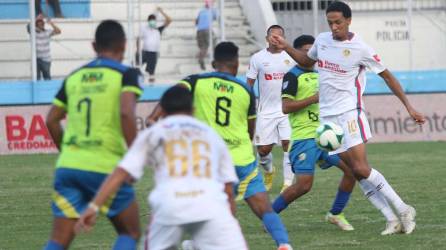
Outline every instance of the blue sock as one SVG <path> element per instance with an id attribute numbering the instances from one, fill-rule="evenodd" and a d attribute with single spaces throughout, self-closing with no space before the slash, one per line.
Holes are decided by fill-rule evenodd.
<path id="1" fill-rule="evenodd" d="M 127 235 L 119 235 L 115 242 L 114 247 L 113 245 L 113 250 L 135 250 L 136 248 L 136 244 L 137 244 L 136 240 L 131 237 Z"/>
<path id="2" fill-rule="evenodd" d="M 338 190 L 338 191 L 335 199 L 333 203 L 332 207 L 330 211 L 333 215 L 337 215 L 341 213 L 346 206 L 349 200 L 351 194 L 350 192 L 346 192 L 339 189 Z"/>
<path id="3" fill-rule="evenodd" d="M 277 245 L 288 243 L 289 243 L 288 234 L 279 216 L 274 212 L 268 212 L 263 214 L 262 219 L 263 223 L 267 230 L 275 241 Z"/>
<path id="4" fill-rule="evenodd" d="M 279 195 L 273 203 L 272 206 L 273 210 L 277 213 L 279 213 L 283 210 L 287 208 L 288 204 L 287 203 L 283 197 L 282 195 Z"/>
<path id="5" fill-rule="evenodd" d="M 52 240 L 49 240 L 44 248 L 44 250 L 64 250 L 65 248 L 60 244 Z"/>

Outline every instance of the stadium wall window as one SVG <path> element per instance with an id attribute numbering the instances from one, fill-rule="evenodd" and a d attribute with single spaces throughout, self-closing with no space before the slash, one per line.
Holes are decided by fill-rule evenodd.
<path id="1" fill-rule="evenodd" d="M 272 6 L 274 11 L 309 11 L 313 9 L 313 3 L 311 0 L 299 1 L 300 0 L 292 1 L 282 1 L 278 0 L 280 1 L 274 1 L 272 2 Z M 331 2 L 334 2 L 331 0 L 327 1 L 318 1 L 318 9 L 321 10 L 325 10 Z"/>

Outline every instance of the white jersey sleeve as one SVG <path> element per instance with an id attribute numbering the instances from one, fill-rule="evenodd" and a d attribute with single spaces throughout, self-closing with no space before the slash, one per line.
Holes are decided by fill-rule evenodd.
<path id="1" fill-rule="evenodd" d="M 142 177 L 144 168 L 147 165 L 148 161 L 147 157 L 150 156 L 150 152 L 152 151 L 153 147 L 150 142 L 150 138 L 153 133 L 153 129 L 149 129 L 139 134 L 124 157 L 118 165 L 119 167 L 123 169 L 127 172 L 136 180 L 140 179 Z"/>
<path id="2" fill-rule="evenodd" d="M 235 166 L 233 162 L 228 149 L 226 145 L 222 139 L 218 136 L 216 134 L 215 139 L 216 137 L 215 141 L 220 153 L 219 160 L 218 176 L 218 180 L 223 183 L 238 183 L 239 180 L 236 174 L 235 170 Z"/>
<path id="3" fill-rule="evenodd" d="M 320 39 L 316 38 L 314 43 L 310 49 L 307 53 L 307 56 L 312 59 L 312 60 L 317 61 L 318 57 L 317 52 L 318 44 L 318 40 Z"/>
<path id="4" fill-rule="evenodd" d="M 368 45 L 364 45 L 363 49 L 363 53 L 362 57 L 360 61 L 360 64 L 366 67 L 370 70 L 377 74 L 378 74 L 382 72 L 387 68 L 382 64 L 381 60 L 374 50 L 370 47 Z"/>
<path id="5" fill-rule="evenodd" d="M 257 79 L 257 78 L 259 71 L 257 66 L 257 62 L 256 57 L 257 54 L 254 54 L 250 59 L 250 63 L 248 69 L 246 73 L 246 77 L 252 79 Z"/>

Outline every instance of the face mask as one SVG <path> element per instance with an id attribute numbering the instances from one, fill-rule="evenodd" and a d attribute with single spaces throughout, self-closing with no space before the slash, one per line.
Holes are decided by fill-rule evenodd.
<path id="1" fill-rule="evenodd" d="M 156 20 L 149 20 L 148 23 L 149 23 L 149 27 L 154 28 L 156 28 L 157 23 Z"/>

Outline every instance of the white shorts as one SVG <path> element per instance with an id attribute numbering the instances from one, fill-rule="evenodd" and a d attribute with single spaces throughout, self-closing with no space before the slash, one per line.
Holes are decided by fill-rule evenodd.
<path id="1" fill-rule="evenodd" d="M 200 222 L 176 225 L 167 225 L 156 223 L 156 218 L 152 221 L 148 227 L 148 231 L 143 242 L 144 246 L 144 250 L 148 249 L 153 250 L 164 250 L 177 249 L 181 242 L 184 233 L 188 233 L 192 238 L 195 247 L 201 250 L 247 250 L 248 248 L 240 227 L 238 221 L 229 212 L 227 215 L 221 214 L 216 218 Z"/>
<path id="2" fill-rule="evenodd" d="M 321 123 L 332 122 L 341 126 L 344 132 L 344 139 L 343 143 L 340 148 L 334 151 L 330 152 L 330 155 L 344 152 L 353 147 L 360 144 L 365 143 L 372 137 L 369 124 L 366 116 L 363 110 L 354 109 L 341 114 L 337 115 L 321 117 L 320 119 Z"/>
<path id="3" fill-rule="evenodd" d="M 256 146 L 262 145 L 266 145 L 277 144 L 284 140 L 290 140 L 291 128 L 289 123 L 288 116 L 277 117 L 273 118 L 267 118 L 259 116 L 257 117 L 255 138 L 254 142 Z"/>

